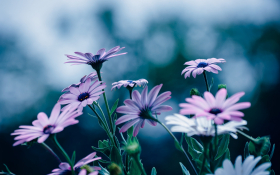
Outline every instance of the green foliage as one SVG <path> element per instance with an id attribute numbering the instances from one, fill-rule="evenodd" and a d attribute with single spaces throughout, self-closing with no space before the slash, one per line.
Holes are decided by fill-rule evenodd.
<path id="1" fill-rule="evenodd" d="M 72 155 L 72 156 L 71 160 L 73 164 L 75 164 L 76 154 L 75 150 Z"/>
<path id="2" fill-rule="evenodd" d="M 99 163 L 99 168 L 100 166 L 101 170 L 99 170 L 99 174 L 104 175 L 110 175 L 110 174 L 107 169 L 103 168 Z"/>
<path id="3" fill-rule="evenodd" d="M 201 96 L 201 95 L 197 88 L 192 88 L 190 92 L 190 96 L 196 95 L 197 96 Z"/>
<path id="4" fill-rule="evenodd" d="M 157 168 L 153 167 L 151 173 L 151 175 L 156 175 L 157 174 L 156 169 Z"/>
<path id="5" fill-rule="evenodd" d="M 114 145 L 111 150 L 110 158 L 111 162 L 114 162 L 115 163 L 122 168 L 123 166 L 122 157 L 118 149 L 118 147 L 117 149 Z"/>
<path id="6" fill-rule="evenodd" d="M 254 155 L 255 157 L 259 156 L 263 156 L 267 154 L 270 150 L 271 145 L 269 137 L 265 136 L 260 138 L 261 137 L 256 138 L 256 141 L 250 141 L 249 146 L 249 150 L 250 154 Z"/>
<path id="7" fill-rule="evenodd" d="M 130 166 L 129 170 L 130 170 L 128 173 L 128 175 L 141 175 L 141 171 L 138 166 L 134 159 L 131 159 L 130 162 Z M 143 166 L 142 162 L 141 165 Z M 140 162 L 142 161 L 140 160 L 139 160 Z"/>
<path id="8" fill-rule="evenodd" d="M 123 174 L 121 169 L 117 164 L 113 163 L 111 163 L 108 167 L 108 169 L 110 173 L 110 175 L 122 175 Z"/>
<path id="9" fill-rule="evenodd" d="M 211 91 L 212 86 L 213 88 L 214 82 L 214 78 L 212 77 L 211 83 L 209 87 L 209 91 Z"/>
<path id="10" fill-rule="evenodd" d="M 198 158 L 203 152 L 203 146 L 195 139 L 191 137 L 189 137 L 186 135 L 185 134 L 185 139 L 188 144 L 188 151 L 191 155 L 193 159 L 194 160 Z"/>
<path id="11" fill-rule="evenodd" d="M 217 153 L 215 157 L 215 160 L 219 159 L 222 155 L 225 155 L 223 154 L 227 151 L 230 139 L 230 135 L 228 134 L 224 134 L 220 140 L 220 144 L 219 142 L 218 147 Z"/>
<path id="12" fill-rule="evenodd" d="M 244 148 L 244 159 L 245 159 L 250 155 L 249 150 L 249 144 L 247 141 Z"/>
<path id="13" fill-rule="evenodd" d="M 119 99 L 117 99 L 114 103 L 110 111 L 110 116 L 113 114 L 116 109 L 118 105 Z"/>
<path id="14" fill-rule="evenodd" d="M 189 171 L 188 171 L 184 165 L 180 162 L 179 163 L 183 172 L 183 175 L 190 175 Z"/>
<path id="15" fill-rule="evenodd" d="M 5 167 L 7 172 L 2 172 L 4 171 L 0 172 L 0 174 L 11 175 L 15 175 L 15 174 L 11 172 L 7 166 L 8 165 L 3 164 Z"/>

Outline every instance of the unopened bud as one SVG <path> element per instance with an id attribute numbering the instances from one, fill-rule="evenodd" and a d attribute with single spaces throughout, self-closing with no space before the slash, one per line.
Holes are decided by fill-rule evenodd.
<path id="1" fill-rule="evenodd" d="M 89 173 L 94 172 L 94 169 L 88 165 L 84 165 L 79 168 L 84 169 Z"/>
<path id="2" fill-rule="evenodd" d="M 132 140 L 130 140 L 124 148 L 124 149 L 127 153 L 128 155 L 132 156 L 136 156 L 140 154 L 141 152 L 141 148 L 138 142 L 134 139 Z"/>
<path id="3" fill-rule="evenodd" d="M 111 163 L 108 167 L 108 169 L 110 173 L 110 175 L 121 175 L 122 173 L 122 171 L 120 167 L 115 163 Z"/>
<path id="4" fill-rule="evenodd" d="M 197 96 L 201 96 L 201 95 L 197 88 L 192 88 L 190 92 L 190 96 L 196 95 Z"/>
<path id="5" fill-rule="evenodd" d="M 250 141 L 249 146 L 249 150 L 250 154 L 257 156 L 263 156 L 267 154 L 270 150 L 271 145 L 270 140 L 271 139 L 267 136 L 263 136 L 265 137 L 259 137 L 254 140 L 256 141 Z"/>
<path id="6" fill-rule="evenodd" d="M 227 88 L 226 84 L 219 84 L 218 86 L 218 90 L 223 89 L 221 88 L 227 89 Z"/>

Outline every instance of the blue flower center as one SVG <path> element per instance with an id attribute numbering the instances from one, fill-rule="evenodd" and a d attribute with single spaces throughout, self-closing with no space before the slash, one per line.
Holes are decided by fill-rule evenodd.
<path id="1" fill-rule="evenodd" d="M 95 61 L 99 60 L 100 56 L 101 55 L 95 55 L 91 58 Z"/>
<path id="2" fill-rule="evenodd" d="M 78 96 L 78 100 L 81 101 L 82 101 L 89 98 L 90 94 L 89 96 L 89 93 L 85 92 L 86 93 L 83 93 Z"/>
<path id="3" fill-rule="evenodd" d="M 141 111 L 139 115 L 141 118 L 146 119 L 153 119 L 154 118 L 150 109 L 151 108 L 146 107 L 143 109 L 141 109 Z"/>
<path id="4" fill-rule="evenodd" d="M 202 67 L 203 68 L 207 66 L 208 64 L 204 62 L 200 62 L 197 66 L 197 68 L 201 68 Z"/>
<path id="5" fill-rule="evenodd" d="M 209 113 L 216 115 L 222 112 L 221 110 L 217 108 L 214 108 L 210 110 Z"/>
<path id="6" fill-rule="evenodd" d="M 132 83 L 134 82 L 131 80 L 127 80 L 127 82 Z"/>
<path id="7" fill-rule="evenodd" d="M 48 125 L 44 127 L 43 132 L 45 134 L 51 134 L 54 128 L 54 126 L 52 125 Z"/>

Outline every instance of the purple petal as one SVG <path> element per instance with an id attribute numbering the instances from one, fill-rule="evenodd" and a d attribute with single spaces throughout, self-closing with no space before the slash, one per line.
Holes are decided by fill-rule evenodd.
<path id="1" fill-rule="evenodd" d="M 156 86 L 149 92 L 147 104 L 150 106 L 151 106 L 157 97 L 158 94 L 162 86 L 162 84 L 161 84 L 157 86 Z"/>
<path id="2" fill-rule="evenodd" d="M 133 132 L 133 136 L 136 137 L 139 132 L 141 126 L 144 121 L 143 119 L 139 121 L 134 128 Z"/>
<path id="3" fill-rule="evenodd" d="M 49 134 L 45 134 L 38 139 L 38 143 L 43 143 L 49 136 Z"/>
<path id="4" fill-rule="evenodd" d="M 61 109 L 61 106 L 58 102 L 54 107 L 51 113 L 49 120 L 49 121 L 52 125 L 58 117 L 60 113 Z"/>
<path id="5" fill-rule="evenodd" d="M 228 107 L 225 111 L 232 111 L 244 109 L 248 108 L 252 105 L 251 104 L 250 102 L 241 102 L 243 103 L 238 103 L 232 106 Z"/>
<path id="6" fill-rule="evenodd" d="M 152 120 L 148 120 L 150 119 L 146 120 L 150 125 L 155 126 L 157 125 L 157 122 Z"/>
<path id="7" fill-rule="evenodd" d="M 139 112 L 138 111 L 133 109 L 134 108 L 130 108 L 127 106 L 121 106 L 117 108 L 116 111 L 117 113 L 130 114 L 138 114 Z"/>
<path id="8" fill-rule="evenodd" d="M 240 98 L 244 95 L 246 94 L 244 92 L 240 92 L 238 93 L 237 93 L 232 96 L 225 101 L 222 108 L 226 108 L 234 104 L 238 101 L 239 101 Z"/>
<path id="9" fill-rule="evenodd" d="M 138 115 L 125 115 L 123 116 L 118 119 L 117 120 L 115 124 L 115 125 L 119 125 L 120 124 L 128 121 L 133 119 L 140 118 Z"/>
<path id="10" fill-rule="evenodd" d="M 49 124 L 49 122 L 48 118 L 46 114 L 42 112 L 40 112 L 37 116 L 37 117 L 40 122 L 42 126 L 45 126 Z"/>
<path id="11" fill-rule="evenodd" d="M 78 88 L 74 87 L 70 87 L 69 90 L 71 93 L 77 95 L 77 96 L 80 95 L 80 90 L 79 92 Z"/>
<path id="12" fill-rule="evenodd" d="M 132 126 L 136 123 L 140 121 L 142 119 L 136 118 L 138 119 L 135 119 L 126 123 L 125 126 L 124 124 L 120 130 L 120 132 L 125 132 L 126 131 Z"/>
<path id="13" fill-rule="evenodd" d="M 163 105 L 155 108 L 152 108 L 152 111 L 161 112 L 165 112 L 173 110 L 171 109 L 173 108 L 167 105 Z"/>
<path id="14" fill-rule="evenodd" d="M 142 92 L 141 95 L 141 100 L 142 106 L 145 106 L 147 103 L 147 96 L 148 86 L 146 86 Z"/>
<path id="15" fill-rule="evenodd" d="M 170 98 L 171 93 L 172 92 L 168 91 L 166 92 L 165 92 L 159 95 L 151 106 L 157 106 L 163 103 L 171 98 L 171 96 Z"/>

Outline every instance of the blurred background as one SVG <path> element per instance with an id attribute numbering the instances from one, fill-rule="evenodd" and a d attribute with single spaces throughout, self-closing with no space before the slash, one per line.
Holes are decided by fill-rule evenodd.
<path id="1" fill-rule="evenodd" d="M 279 69 L 280 53 L 280 3 L 276 0 L 226 0 L 175 1 L 153 0 L 131 1 L 127 0 L 111 1 L 97 0 L 93 1 L 89 0 L 71 1 L 67 0 L 53 1 L 33 1 L 29 0 L 21 1 L 0 0 L 0 140 L 0 170 L 4 170 L 3 162 L 7 165 L 11 171 L 18 175 L 31 175 L 46 174 L 58 166 L 56 160 L 37 143 L 29 149 L 25 146 L 12 146 L 14 137 L 9 135 L 20 125 L 30 125 L 39 112 L 45 112 L 48 116 L 61 94 L 61 90 L 73 83 L 78 83 L 81 77 L 92 72 L 91 66 L 84 65 L 74 66 L 64 63 L 67 59 L 64 54 L 72 54 L 77 51 L 95 53 L 101 48 L 109 49 L 120 44 L 128 54 L 123 56 L 113 58 L 104 64 L 102 70 L 103 79 L 107 84 L 106 92 L 111 107 L 118 97 L 121 105 L 129 95 L 125 88 L 115 91 L 111 91 L 111 84 L 118 80 L 146 78 L 149 82 L 149 89 L 156 85 L 163 83 L 162 91 L 172 91 L 172 99 L 164 104 L 173 106 L 173 111 L 161 115 L 159 120 L 164 121 L 165 116 L 179 112 L 178 104 L 184 102 L 191 88 L 196 87 L 202 92 L 206 91 L 203 76 L 193 77 L 186 79 L 180 73 L 185 67 L 183 62 L 200 58 L 224 58 L 227 62 L 219 65 L 224 69 L 218 74 L 208 74 L 209 82 L 213 76 L 215 82 L 212 93 L 216 93 L 218 83 L 226 84 L 230 95 L 243 90 L 246 94 L 240 101 L 250 101 L 252 105 L 251 109 L 244 110 L 245 115 L 244 119 L 248 121 L 248 134 L 254 137 L 270 135 L 272 143 L 276 143 L 276 150 L 271 164 L 276 173 L 280 171 L 278 156 L 280 141 L 279 137 L 280 129 L 278 125 L 280 121 L 279 99 L 280 95 Z M 185 158 L 175 148 L 173 140 L 161 126 L 152 127 L 146 125 L 144 129 L 140 130 L 138 137 L 142 147 L 142 162 L 149 175 L 152 167 L 156 167 L 158 174 L 182 174 L 179 162 L 190 168 Z M 92 152 L 91 146 L 97 146 L 98 140 L 107 138 L 105 133 L 97 123 L 97 119 L 89 116 L 90 110 L 86 108 L 83 115 L 79 117 L 80 123 L 66 128 L 63 132 L 58 134 L 58 139 L 70 155 L 76 149 L 77 161 Z M 237 141 L 231 138 L 230 148 L 232 162 L 239 155 L 243 155 L 244 146 L 247 140 L 240 135 Z M 54 148 L 52 141 L 46 140 L 49 145 Z M 103 99 L 100 100 L 104 110 Z"/>

